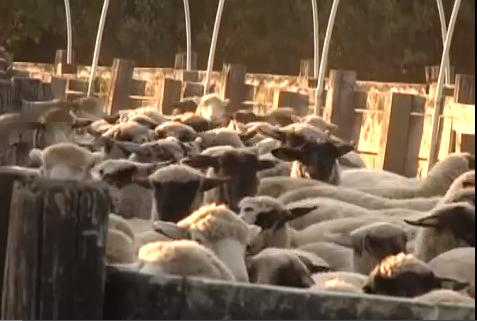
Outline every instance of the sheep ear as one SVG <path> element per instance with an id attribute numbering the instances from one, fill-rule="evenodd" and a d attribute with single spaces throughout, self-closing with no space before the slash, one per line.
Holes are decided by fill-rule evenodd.
<path id="1" fill-rule="evenodd" d="M 256 136 L 257 132 L 253 130 L 243 133 L 238 133 L 239 136 L 241 141 L 243 142 L 247 142 L 252 138 Z M 238 125 L 237 126 L 238 128 Z"/>
<path id="2" fill-rule="evenodd" d="M 319 206 L 299 206 L 301 207 L 297 207 L 289 209 L 288 210 L 290 214 L 289 217 L 290 217 L 289 221 L 296 219 L 305 215 L 309 213 L 314 210 L 318 209 Z"/>
<path id="3" fill-rule="evenodd" d="M 440 224 L 438 217 L 434 216 L 429 216 L 414 221 L 405 219 L 404 220 L 405 223 L 412 226 L 421 227 L 436 228 L 441 225 Z"/>
<path id="4" fill-rule="evenodd" d="M 470 283 L 466 281 L 463 281 L 450 278 L 442 277 L 435 277 L 439 280 L 441 287 L 441 288 L 453 290 L 457 292 L 461 291 L 470 286 Z"/>
<path id="5" fill-rule="evenodd" d="M 252 224 L 250 225 L 248 225 L 248 231 L 247 244 L 251 244 L 256 237 L 261 233 L 262 229 L 262 228 L 256 225 Z"/>
<path id="6" fill-rule="evenodd" d="M 118 169 L 108 174 L 104 177 L 106 181 L 109 181 L 119 187 L 122 187 L 132 182 L 133 180 L 133 176 L 137 173 L 138 169 L 138 167 L 132 164 L 129 164 L 129 165 Z M 137 183 L 136 181 L 133 182 Z"/>
<path id="7" fill-rule="evenodd" d="M 313 263 L 305 264 L 310 274 L 321 273 L 326 272 L 330 272 L 331 270 L 332 269 L 328 266 L 325 266 L 317 264 L 312 262 Z"/>
<path id="8" fill-rule="evenodd" d="M 302 159 L 302 153 L 300 150 L 292 148 L 284 147 L 279 147 L 272 150 L 271 153 L 273 156 L 284 161 L 289 162 L 298 161 Z"/>
<path id="9" fill-rule="evenodd" d="M 118 115 L 110 116 L 105 116 L 101 118 L 104 120 L 109 124 L 113 124 L 112 125 L 116 123 L 119 119 L 120 118 L 120 114 L 116 114 Z"/>
<path id="10" fill-rule="evenodd" d="M 154 231 L 171 239 L 172 240 L 191 239 L 191 236 L 188 229 L 183 227 L 181 227 L 176 224 L 172 222 L 160 221 L 155 221 L 153 224 L 153 229 Z"/>
<path id="11" fill-rule="evenodd" d="M 205 192 L 211 189 L 218 187 L 219 185 L 227 183 L 230 179 L 231 178 L 215 178 L 207 177 L 205 178 L 204 178 L 201 186 L 200 189 L 203 192 Z"/>
<path id="12" fill-rule="evenodd" d="M 219 165 L 218 159 L 214 157 L 206 155 L 194 155 L 189 157 L 182 160 L 181 163 L 195 168 L 202 169 L 206 169 L 210 167 L 217 168 Z"/>
<path id="13" fill-rule="evenodd" d="M 148 178 L 140 177 L 136 177 L 138 178 L 133 178 L 132 182 L 138 185 L 147 189 L 152 189 L 152 185 L 150 180 Z"/>
<path id="14" fill-rule="evenodd" d="M 284 143 L 288 140 L 289 136 L 290 135 L 286 132 L 278 129 L 272 129 L 265 131 L 264 131 L 259 127 L 257 127 L 257 131 L 262 134 L 269 137 L 279 140 L 280 142 Z"/>
<path id="15" fill-rule="evenodd" d="M 337 158 L 338 158 L 354 150 L 354 148 L 352 145 L 348 144 L 338 144 L 337 146 L 336 144 L 337 152 Z"/>
<path id="16" fill-rule="evenodd" d="M 259 160 L 258 165 L 258 171 L 264 170 L 268 169 L 273 168 L 276 166 L 276 162 L 275 162 L 272 160 Z"/>

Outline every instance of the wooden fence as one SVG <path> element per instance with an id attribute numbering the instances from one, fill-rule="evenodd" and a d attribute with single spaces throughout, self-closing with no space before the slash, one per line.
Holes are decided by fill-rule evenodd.
<path id="1" fill-rule="evenodd" d="M 432 305 L 407 299 L 340 293 L 318 292 L 263 285 L 224 282 L 175 276 L 153 276 L 119 270 L 105 266 L 104 259 L 108 215 L 110 208 L 110 200 L 103 184 L 42 179 L 30 179 L 20 169 L 0 167 L 0 233 L 0 264 L 4 277 L 0 284 L 3 298 L 0 313 L 2 320 L 67 320 L 71 319 L 94 320 L 104 319 L 111 320 L 125 319 L 140 320 L 182 319 L 211 320 L 217 319 L 253 320 L 471 320 L 475 320 L 475 306 L 444 304 Z"/>
<path id="2" fill-rule="evenodd" d="M 435 92 L 436 68 L 426 68 L 427 84 L 407 84 L 358 81 L 355 71 L 331 70 L 326 81 L 326 93 L 321 114 L 339 126 L 337 135 L 344 139 L 358 141 L 358 150 L 369 168 L 380 168 L 410 177 L 426 175 Z M 168 115 L 171 111 L 171 103 L 185 97 L 202 94 L 205 72 L 168 68 L 135 68 L 133 62 L 115 58 L 112 67 L 99 67 L 95 82 L 94 94 L 104 99 L 106 109 L 113 114 L 123 109 L 141 106 L 155 106 Z M 295 107 L 300 115 L 307 115 L 314 105 L 316 80 L 307 76 L 309 60 L 301 62 L 300 76 L 288 76 L 257 74 L 247 74 L 245 66 L 234 64 L 224 64 L 223 71 L 212 73 L 212 82 L 217 93 L 231 100 L 232 108 L 251 108 L 259 112 L 265 109 L 283 106 Z M 474 151 L 475 129 L 475 76 L 456 75 L 454 85 L 445 87 L 445 107 L 440 120 L 440 141 L 439 158 L 455 151 Z M 14 63 L 16 75 L 42 79 L 44 88 L 55 98 L 65 97 L 72 99 L 85 95 L 90 68 L 85 66 L 67 65 L 64 61 L 64 51 L 58 50 L 55 64 Z M 183 67 L 183 54 L 177 54 L 175 67 Z M 9 92 L 8 85 L 0 85 L 0 99 Z M 37 99 L 44 100 L 47 95 L 39 90 Z M 14 100 L 18 100 L 14 91 Z M 34 83 L 33 87 L 40 86 Z"/>

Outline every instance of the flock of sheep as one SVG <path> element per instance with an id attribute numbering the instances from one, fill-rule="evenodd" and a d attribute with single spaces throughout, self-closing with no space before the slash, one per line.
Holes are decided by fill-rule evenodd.
<path id="1" fill-rule="evenodd" d="M 106 116 L 96 98 L 86 98 L 73 102 L 58 101 L 33 102 L 27 111 L 0 115 L 0 129 L 7 132 L 35 129 L 37 146 L 30 151 L 28 168 L 22 168 L 25 173 L 57 179 L 98 180 L 105 182 L 109 187 L 114 210 L 110 215 L 105 258 L 108 264 L 142 273 L 175 275 L 301 288 L 311 291 L 335 291 L 412 298 L 419 301 L 474 304 L 475 272 L 475 156 L 467 153 L 451 154 L 438 162 L 423 179 L 407 178 L 384 170 L 368 169 L 350 142 L 345 142 L 333 134 L 337 127 L 316 116 L 299 117 L 291 108 L 279 108 L 263 115 L 240 109 L 231 115 L 226 112 L 228 101 L 213 94 L 176 103 L 174 115 L 163 115 L 156 108 L 148 107 L 122 111 L 116 116 Z"/>

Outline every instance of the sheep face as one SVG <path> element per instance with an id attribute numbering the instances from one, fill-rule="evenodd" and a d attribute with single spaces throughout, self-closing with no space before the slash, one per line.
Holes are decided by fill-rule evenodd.
<path id="1" fill-rule="evenodd" d="M 220 179 L 228 179 L 228 182 L 222 186 L 217 192 L 215 202 L 227 204 L 231 208 L 235 209 L 242 198 L 248 196 L 255 195 L 258 187 L 258 181 L 257 172 L 275 166 L 274 162 L 267 160 L 260 160 L 256 154 L 247 151 L 241 150 L 228 149 L 213 156 L 201 154 L 184 159 L 183 163 L 193 167 L 202 169 L 213 168 L 213 175 Z"/>
<path id="2" fill-rule="evenodd" d="M 58 143 L 45 148 L 42 152 L 42 166 L 40 172 L 42 176 L 55 179 L 67 179 L 78 180 L 91 179 L 90 170 L 94 165 L 95 159 L 90 151 L 73 143 Z"/>
<path id="3" fill-rule="evenodd" d="M 441 206 L 432 211 L 430 215 L 416 220 L 403 220 L 408 224 L 423 228 L 435 229 L 439 231 L 447 231 L 451 232 L 454 238 L 461 241 L 462 246 L 468 246 L 475 247 L 475 207 L 465 202 L 460 203 L 454 203 Z"/>
<path id="4" fill-rule="evenodd" d="M 146 179 L 140 178 L 135 179 L 135 182 L 153 191 L 153 207 L 151 215 L 153 219 L 172 222 L 177 222 L 187 216 L 197 207 L 200 193 L 217 187 L 227 182 L 227 180 L 216 178 L 205 177 L 202 173 L 190 167 L 182 165 L 170 165 L 156 171 Z"/>
<path id="5" fill-rule="evenodd" d="M 400 254 L 386 258 L 370 273 L 368 280 L 363 288 L 363 293 L 403 297 L 415 297 L 429 292 L 436 289 L 445 288 L 449 287 L 456 291 L 460 291 L 469 285 L 468 283 L 446 278 L 437 277 L 425 263 L 410 255 Z"/>
<path id="6" fill-rule="evenodd" d="M 287 209 L 273 198 L 266 196 L 258 196 L 256 197 L 245 197 L 239 204 L 239 217 L 247 223 L 260 227 L 261 233 L 248 244 L 247 253 L 254 255 L 258 253 L 263 249 L 269 247 L 281 247 L 285 248 L 289 246 L 290 241 L 286 223 L 304 215 L 317 208 L 317 206 L 307 207 L 296 207 L 291 209 Z"/>
<path id="7" fill-rule="evenodd" d="M 263 255 L 260 252 L 259 254 L 247 260 L 247 268 L 249 279 L 251 283 L 267 284 L 290 287 L 301 288 L 308 288 L 314 285 L 314 281 L 306 267 L 298 257 L 289 253 L 275 253 L 272 255 Z"/>
<path id="8" fill-rule="evenodd" d="M 353 146 L 346 144 L 338 144 L 327 141 L 323 142 L 315 142 L 309 141 L 298 147 L 280 147 L 271 151 L 272 155 L 284 161 L 293 162 L 291 177 L 309 178 L 325 182 L 337 184 L 339 180 L 339 176 L 337 164 L 337 159 L 340 157 L 353 150 Z"/>

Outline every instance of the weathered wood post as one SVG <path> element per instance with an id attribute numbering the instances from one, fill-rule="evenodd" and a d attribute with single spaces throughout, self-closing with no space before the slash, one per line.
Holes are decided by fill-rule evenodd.
<path id="1" fill-rule="evenodd" d="M 309 96 L 301 93 L 290 91 L 282 89 L 276 89 L 273 96 L 273 101 L 272 106 L 273 108 L 284 107 L 289 107 L 294 108 L 298 115 L 302 116 L 306 116 L 308 112 L 309 106 Z"/>
<path id="2" fill-rule="evenodd" d="M 184 71 L 187 67 L 187 53 L 185 52 L 180 52 L 175 55 L 174 69 L 184 69 Z M 191 53 L 191 69 L 196 71 L 197 67 L 197 53 L 193 51 Z"/>
<path id="3" fill-rule="evenodd" d="M 240 105 L 243 100 L 244 96 L 246 72 L 246 66 L 239 64 L 223 64 L 223 68 L 221 73 L 219 82 L 221 86 L 220 94 L 222 98 L 226 98 L 229 99 L 229 103 L 227 107 L 227 112 L 232 113 L 239 109 Z"/>
<path id="4" fill-rule="evenodd" d="M 105 273 L 105 265 L 104 258 L 108 215 L 111 203 L 109 195 L 103 184 L 95 183 L 40 179 L 15 181 L 12 193 L 8 242 L 2 298 L 2 319 L 40 320 L 45 319 L 101 319 L 102 315 Z"/>
<path id="5" fill-rule="evenodd" d="M 181 99 L 182 87 L 182 83 L 180 80 L 176 80 L 168 77 L 165 77 L 158 81 L 156 89 L 156 107 L 164 114 L 168 115 L 172 114 L 173 109 L 171 105 L 173 102 L 177 102 Z"/>
<path id="6" fill-rule="evenodd" d="M 10 80 L 4 80 L 0 79 L 0 115 L 5 113 L 11 111 L 12 89 L 12 84 Z M 8 136 L 4 137 L 0 137 L 0 165 L 8 163 L 8 151 L 9 137 Z"/>
<path id="7" fill-rule="evenodd" d="M 411 130 L 411 119 L 414 103 L 415 95 L 407 93 L 391 92 L 388 100 L 388 104 L 385 108 L 384 121 L 381 134 L 379 148 L 383 153 L 380 155 L 381 159 L 381 169 L 409 177 L 416 177 L 419 158 L 419 147 L 422 135 L 415 135 L 412 138 L 409 134 Z M 411 140 L 419 144 L 412 143 Z"/>
<path id="8" fill-rule="evenodd" d="M 469 75 L 458 74 L 455 79 L 454 102 L 462 104 L 475 104 L 475 76 Z"/>
<path id="9" fill-rule="evenodd" d="M 354 97 L 356 81 L 356 71 L 338 70 L 330 70 L 329 77 L 329 86 L 326 97 L 326 103 L 322 113 L 323 117 L 328 121 L 338 126 L 335 135 L 346 141 L 350 141 L 352 139 L 354 124 L 356 117 L 354 102 Z"/>
<path id="10" fill-rule="evenodd" d="M 133 76 L 134 68 L 134 62 L 130 60 L 122 59 L 114 59 L 112 67 L 111 77 L 109 89 L 107 96 L 106 112 L 110 114 L 115 114 L 119 111 L 125 108 L 128 108 L 130 97 L 129 97 L 131 81 Z"/>
<path id="11" fill-rule="evenodd" d="M 67 50 L 65 49 L 59 49 L 56 51 L 55 58 L 55 71 L 57 75 L 70 74 L 76 74 L 77 72 L 77 65 L 73 64 L 74 58 L 74 51 L 72 51 L 72 63 L 70 64 L 67 63 Z"/>
<path id="12" fill-rule="evenodd" d="M 13 183 L 15 182 L 15 180 L 24 178 L 29 175 L 19 169 L 5 166 L 0 166 L 0 182 L 1 180 L 0 189 L 0 272 L 2 276 L 0 279 L 0 292 L 3 288 L 3 279 L 7 246 L 9 223 L 10 225 L 10 204 L 11 200 Z M 0 315 L 2 315 L 2 311 L 0 308 Z"/>

